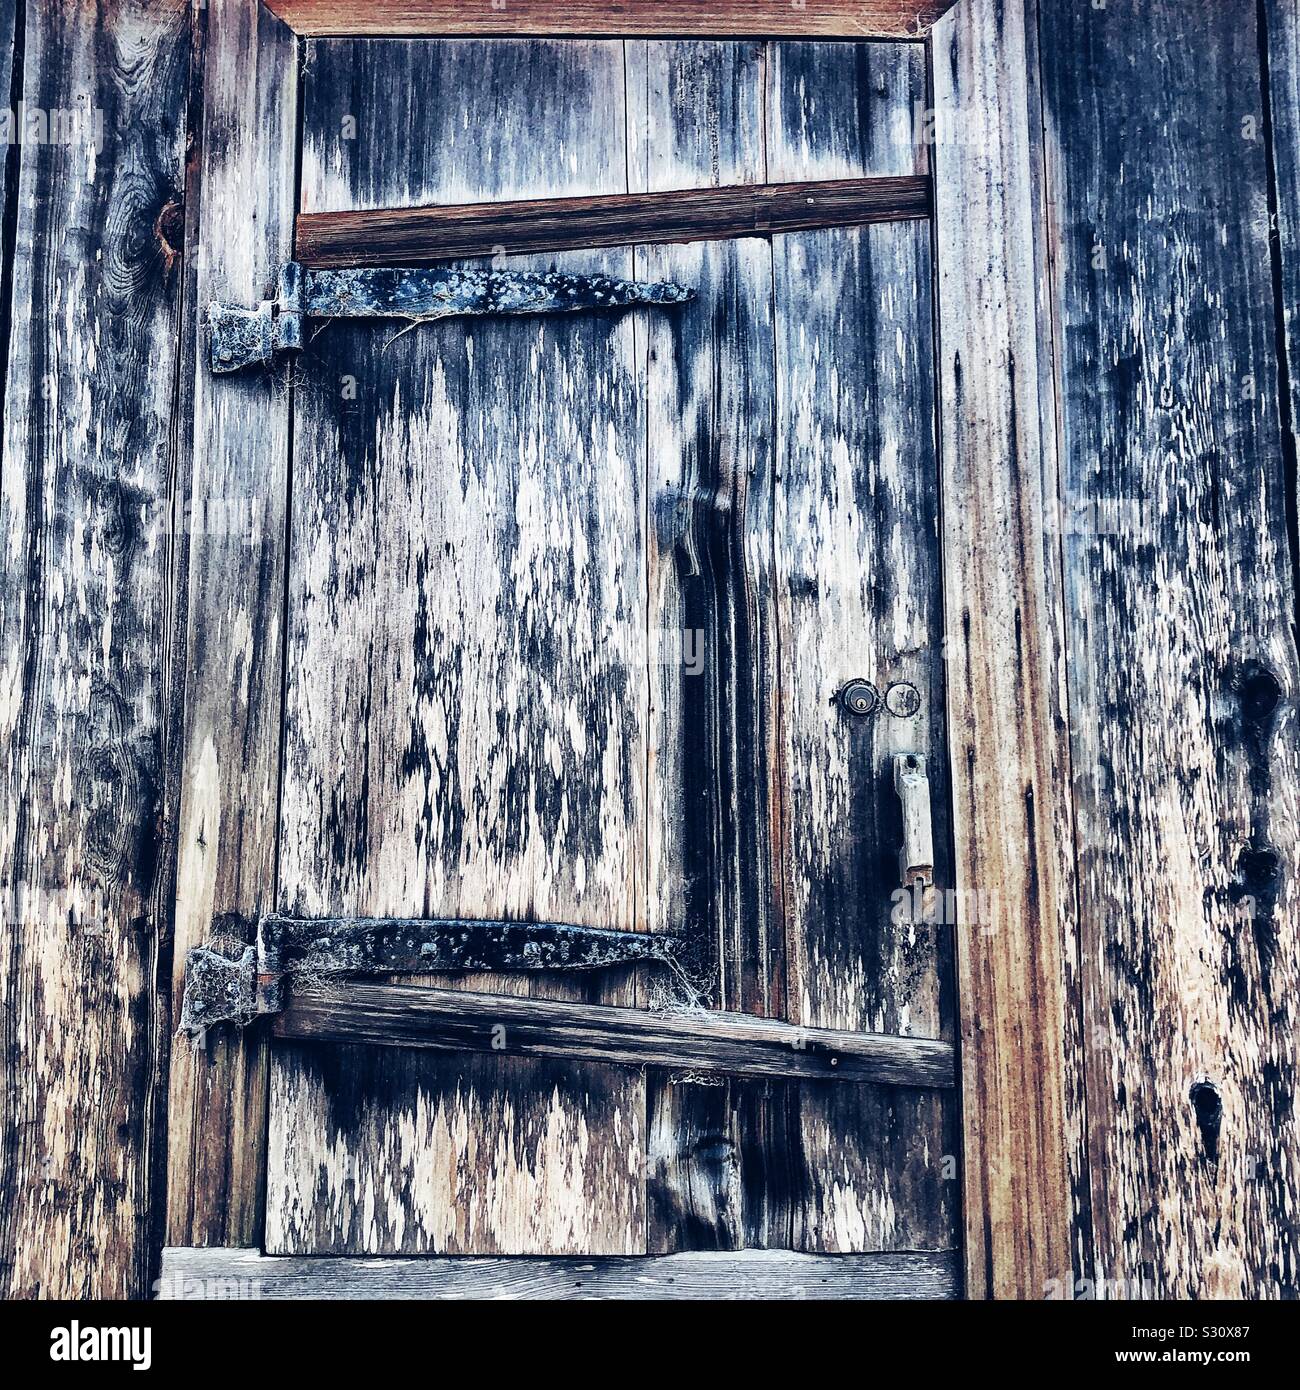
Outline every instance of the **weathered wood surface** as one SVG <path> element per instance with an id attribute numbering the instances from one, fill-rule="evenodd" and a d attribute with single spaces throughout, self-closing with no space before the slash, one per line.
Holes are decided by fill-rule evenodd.
<path id="1" fill-rule="evenodd" d="M 291 577 L 282 910 L 304 916 L 344 914 L 543 918 L 611 928 L 637 927 L 646 715 L 634 672 L 644 666 L 642 486 L 630 320 L 584 315 L 526 322 L 488 319 L 424 326 L 395 340 L 391 326 L 332 322 L 315 339 L 299 393 Z M 585 151 L 574 185 L 623 178 L 622 57 L 619 44 L 533 44 L 506 40 L 473 44 L 320 42 L 308 49 L 303 195 L 306 207 L 367 203 L 382 187 L 392 201 L 507 194 L 562 184 L 559 150 Z M 630 273 L 630 251 L 563 259 L 561 269 Z M 362 126 L 354 141 L 339 132 L 353 108 Z M 478 125 L 478 104 L 498 114 Z M 458 135 L 466 118 L 478 141 Z"/>
<path id="2" fill-rule="evenodd" d="M 126 1297 L 147 1289 L 154 1252 L 157 1120 L 169 1030 L 156 981 L 167 925 L 157 914 L 155 889 L 165 833 L 161 797 L 164 690 L 158 656 L 169 628 L 170 450 L 179 293 L 173 265 L 155 225 L 182 183 L 188 49 L 185 5 L 161 4 L 22 6 L 21 81 L 9 90 L 16 6 L 0 6 L 0 86 L 17 127 L 7 141 L 6 274 L 3 473 L 0 482 L 0 898 L 4 1180 L 0 1188 L 0 1287 L 6 1297 Z"/>
<path id="3" fill-rule="evenodd" d="M 743 0 L 621 0 L 621 4 L 600 0 L 477 0 L 368 0 L 360 5 L 342 0 L 268 0 L 269 6 L 299 33 L 318 36 L 341 35 L 533 35 L 678 36 L 743 37 L 788 35 L 833 38 L 919 38 L 956 0 Z"/>
<path id="4" fill-rule="evenodd" d="M 774 841 L 778 774 L 775 761 L 776 697 L 771 554 L 773 358 L 770 246 L 751 238 L 640 250 L 636 262 L 639 279 L 671 274 L 697 289 L 699 311 L 673 325 L 647 317 L 641 351 L 649 438 L 648 623 L 663 647 L 652 664 L 648 898 L 652 929 L 686 932 L 711 1007 L 779 1017 L 784 1009 L 784 948 Z M 770 1140 L 785 1143 L 788 1086 L 710 1078 L 709 1085 L 654 1072 L 648 1077 L 649 1249 L 789 1245 L 789 1196 Z M 658 194 L 683 187 L 763 182 L 763 44 L 651 41 L 626 45 L 630 186 Z"/>
<path id="5" fill-rule="evenodd" d="M 403 985 L 376 985 L 356 983 L 319 990 L 295 989 L 271 1023 L 276 1036 L 303 1040 L 369 1042 L 386 1045 L 571 1058 L 712 1074 L 770 1077 L 805 1077 L 917 1087 L 951 1087 L 955 1053 L 951 1043 L 890 1035 L 802 1027 L 746 1014 L 708 1011 L 687 1014 L 655 1013 L 643 1009 Z"/>
<path id="6" fill-rule="evenodd" d="M 781 743 L 783 722 L 807 728 L 811 744 L 826 726 L 833 689 L 809 713 L 782 706 L 775 602 L 785 582 L 773 536 L 773 501 L 784 487 L 773 461 L 774 420 L 795 353 L 779 358 L 773 336 L 773 255 L 783 265 L 788 237 L 751 240 L 639 251 L 640 277 L 668 276 L 697 287 L 699 311 L 673 324 L 650 323 L 645 373 L 651 450 L 650 627 L 691 636 L 699 667 L 660 660 L 653 669 L 651 805 L 650 860 L 652 921 L 708 935 L 706 958 L 715 1007 L 784 1015 L 787 943 L 804 929 L 804 917 L 783 903 L 783 799 L 789 774 Z M 746 1082 L 711 1087 L 651 1077 L 649 1103 L 651 1249 L 791 1243 L 796 1234 L 831 1248 L 950 1242 L 951 1210 L 935 1200 L 946 1146 L 929 1136 L 943 1103 L 856 1088 L 836 1109 L 834 1134 L 819 1122 L 832 1102 L 820 1095 L 788 1085 Z M 917 174 L 910 103 L 924 92 L 922 54 L 903 48 L 649 42 L 627 46 L 632 186 L 653 191 L 770 178 L 764 109 L 777 111 L 791 179 Z M 838 317 L 878 320 L 871 292 L 849 290 L 839 307 L 803 286 L 786 287 L 785 311 L 797 319 L 811 299 L 827 307 L 801 346 L 865 395 L 866 378 L 854 339 L 838 334 Z M 878 864 L 896 865 L 901 830 L 885 856 L 870 850 L 856 862 L 866 896 L 878 892 L 887 919 L 893 883 L 880 880 Z M 899 465 L 899 474 L 929 459 L 929 547 L 932 614 L 937 614 L 933 446 Z M 863 522 L 851 505 L 818 518 L 832 547 Z M 909 329 L 921 334 L 911 366 L 929 371 L 928 311 L 921 302 Z M 932 409 L 924 380 L 891 388 L 915 401 L 924 439 Z M 926 976 L 923 942 L 916 947 L 914 975 Z M 894 1205 L 874 1205 L 872 1194 L 889 1187 Z M 892 770 L 876 789 L 893 800 Z M 834 591 L 843 571 L 823 581 Z"/>
<path id="7" fill-rule="evenodd" d="M 603 1065 L 461 1055 L 443 1060 L 426 1051 L 364 1046 L 277 1043 L 273 1068 L 267 1249 L 281 1254 L 320 1254 L 342 1249 L 357 1254 L 636 1254 L 644 1245 L 644 1131 L 640 1073 Z"/>
<path id="8" fill-rule="evenodd" d="M 1278 314 L 1269 241 L 1269 166 L 1257 7 L 1112 0 L 1103 11 L 1060 3 L 1044 4 L 1042 57 L 1060 325 L 1063 528 L 1069 619 L 1069 687 L 1079 868 L 1081 970 L 1095 1280 L 1147 1297 L 1295 1297 L 1300 1256 L 1300 1137 L 1296 1127 L 1300 773 L 1294 535 L 1288 543 L 1286 449 L 1279 423 Z"/>
<path id="9" fill-rule="evenodd" d="M 1059 534 L 1047 524 L 1058 491 L 1039 99 L 1036 4 L 1022 0 L 970 0 L 935 27 L 933 70 L 935 107 L 949 119 L 934 147 L 943 487 L 946 667 L 959 927 L 958 947 L 963 1073 L 966 1286 L 968 1297 L 1042 1297 L 1050 1280 L 1069 1281 L 1078 1267 L 1071 1245 L 1072 1215 L 1086 1222 L 1086 1194 L 1080 1192 L 1080 1114 L 1068 1064 L 1067 965 L 1073 951 L 1072 831 L 1063 683 Z"/>
<path id="10" fill-rule="evenodd" d="M 929 228 L 903 225 L 783 236 L 774 240 L 777 376 L 776 447 L 780 470 L 775 519 L 783 758 L 787 778 L 786 896 L 791 938 L 790 1017 L 807 1024 L 935 1034 L 941 1026 L 935 929 L 900 927 L 890 919 L 904 827 L 894 782 L 894 754 L 943 749 L 943 715 L 937 485 L 932 378 Z M 908 138 L 913 103 L 924 100 L 924 66 L 920 52 L 899 46 L 867 50 L 838 45 L 774 44 L 768 160 L 775 177 L 910 166 L 920 155 Z M 921 693 L 920 711 L 912 717 L 849 715 L 834 696 L 855 677 L 869 679 L 883 692 L 904 681 Z"/>
<path id="11" fill-rule="evenodd" d="M 305 214 L 296 219 L 297 258 L 309 266 L 412 265 L 471 256 L 499 254 L 503 247 L 512 254 L 580 248 L 699 241 L 820 227 L 850 226 L 929 217 L 929 181 L 917 175 L 894 178 L 855 179 L 581 198 L 525 200 L 501 203 Z"/>
<path id="12" fill-rule="evenodd" d="M 1300 427 L 1300 0 L 1265 0 L 1262 12 L 1265 19 L 1265 55 L 1269 80 L 1268 97 L 1273 227 L 1276 238 L 1276 306 L 1282 317 L 1282 334 L 1278 343 L 1280 404 L 1282 411 L 1284 456 L 1288 470 L 1296 468 L 1298 431 Z"/>
<path id="13" fill-rule="evenodd" d="M 1071 632 L 1084 671 L 1124 691 L 1112 710 L 1086 689 L 1078 745 L 1112 759 L 1085 804 L 1088 995 L 1076 973 L 1070 877 L 1042 856 L 1074 842 L 1056 789 L 1069 780 L 1053 629 L 1053 544 L 1008 526 L 1020 499 L 1056 495 L 1048 409 L 1032 383 L 1051 374 L 1033 347 L 1045 267 L 1026 253 L 1038 228 L 1032 210 L 990 248 L 987 218 L 1031 205 L 1037 186 L 1036 9 L 966 0 L 942 33 L 936 83 L 968 113 L 1000 102 L 1000 128 L 982 148 L 939 149 L 940 178 L 964 191 L 939 239 L 940 268 L 989 294 L 970 306 L 960 361 L 944 352 L 947 398 L 959 402 L 944 457 L 1014 463 L 985 485 L 974 468 L 963 476 L 979 502 L 959 538 L 995 538 L 977 576 L 948 633 L 957 719 L 960 881 L 1016 904 L 984 951 L 983 1006 L 964 1042 L 989 1084 L 970 1095 L 972 1192 L 984 1187 L 991 1223 L 972 1207 L 973 1289 L 1041 1290 L 1041 1273 L 1093 1277 L 1090 1222 L 1101 1207 L 1096 1274 L 1120 1290 L 1284 1290 L 1296 1201 L 1286 1055 L 1291 938 L 1237 929 L 1223 898 L 1268 903 L 1269 849 L 1281 855 L 1274 927 L 1292 915 L 1294 668 L 1269 626 L 1280 623 L 1277 450 L 1290 468 L 1294 447 L 1274 425 L 1281 364 L 1295 422 L 1296 354 L 1279 364 L 1263 324 L 1283 313 L 1283 340 L 1294 342 L 1296 305 L 1295 0 L 1265 0 L 1266 36 L 1255 33 L 1255 7 L 1187 6 L 1043 6 L 1055 57 L 1047 114 L 1062 170 L 1058 296 L 1065 313 L 1066 438 L 1087 502 L 1129 502 L 1169 456 L 1190 501 L 1180 517 L 1170 490 L 1154 492 L 1163 545 L 1166 622 L 1153 626 L 1148 589 L 1123 588 L 1115 537 L 1074 538 L 1071 570 L 1094 606 Z M 149 1076 L 164 1058 L 167 1022 L 150 1016 L 160 875 L 131 851 L 175 770 L 165 765 L 167 605 L 188 600 L 162 578 L 184 545 L 159 519 L 169 509 L 194 530 L 251 507 L 250 543 L 203 538 L 190 579 L 223 615 L 191 676 L 199 706 L 186 722 L 189 829 L 180 929 L 201 936 L 218 901 L 252 912 L 271 885 L 273 819 L 264 813 L 277 653 L 261 666 L 284 517 L 274 469 L 277 409 L 268 383 L 231 399 L 254 443 L 171 498 L 164 477 L 189 440 L 169 442 L 162 395 L 175 360 L 174 217 L 151 229 L 181 183 L 184 41 L 179 5 L 28 6 L 24 86 L 8 99 L 104 109 L 104 150 L 24 145 L 4 165 L 25 192 L 9 191 L 13 297 L 4 465 L 0 731 L 6 780 L 0 873 L 6 945 L 5 1044 L 17 1084 L 6 1093 L 0 1235 L 7 1292 L 140 1293 L 147 1263 Z M 282 251 L 268 204 L 286 207 L 284 163 L 271 160 L 292 70 L 288 46 L 265 21 L 256 41 L 238 21 L 209 113 L 218 117 L 200 158 L 227 171 L 211 262 L 186 274 L 261 298 Z M 256 1240 L 259 1070 L 216 1039 L 204 1071 L 179 1077 L 172 1239 Z M 699 1146 L 672 1154 L 686 1205 L 668 1215 L 708 1241 L 714 1229 L 789 1229 L 789 1217 L 761 1209 L 794 1175 L 772 1171 L 798 1146 L 764 1127 L 792 1110 L 763 1100 L 779 1083 L 751 1083 L 739 1095 L 700 1086 Z M 1040 1052 L 1018 1077 L 993 1081 L 1029 1019 L 1054 1019 L 1058 965 L 1069 1018 L 1088 1023 L 1095 1170 L 1088 1187 L 1075 1091 L 1083 1053 L 1064 1024 L 1064 1066 Z M 1254 47 L 1263 38 L 1271 89 L 1275 209 L 1242 122 L 1264 115 Z M 1267 645 L 1250 680 L 1225 693 L 1212 668 L 1227 648 Z M 1021 642 L 994 676 L 971 643 L 1020 617 Z M 1261 224 L 1275 211 L 1281 293 L 1260 292 Z M 1176 720 L 1169 692 L 1185 677 L 1211 717 Z M 1105 421 L 1115 422 L 1103 472 L 1081 471 Z M 1224 1070 L 1180 1091 L 1188 1065 L 1227 1059 Z M 226 26 L 235 0 L 215 0 L 192 13 Z M 667 1104 L 652 1107 L 643 1142 L 675 1121 Z M 1106 616 L 1126 603 L 1147 646 Z M 1236 551 L 1249 497 L 1260 536 Z M 1137 130 L 1115 118 L 1156 94 Z M 1141 775 L 1165 763 L 1153 797 L 1137 794 Z M 13 12 L 0 4 L 0 74 Z M 1017 571 L 1022 541 L 1048 560 Z M 1285 686 L 1272 713 L 1262 671 Z M 1060 1233 L 1073 1193 L 1075 1245 Z M 124 698 L 105 704 L 97 669 Z M 186 219 L 199 234 L 196 176 Z M 975 372 L 994 342 L 1001 368 Z M 1268 892 L 1249 892 L 1252 863 Z M 1207 1152 L 1218 1108 L 1218 1154 Z"/>
<path id="14" fill-rule="evenodd" d="M 779 1015 L 783 994 L 783 946 L 773 913 L 771 826 L 772 631 L 770 626 L 772 349 L 770 249 L 756 237 L 637 251 L 637 277 L 678 276 L 696 290 L 698 311 L 674 324 L 645 316 L 639 352 L 648 435 L 655 442 L 647 460 L 649 625 L 659 642 L 652 664 L 648 907 L 653 930 L 678 932 L 695 945 L 712 1006 Z M 628 177 L 633 187 L 661 195 L 687 186 L 762 180 L 762 45 L 654 41 L 627 44 Z"/>
<path id="15" fill-rule="evenodd" d="M 958 1256 L 948 1253 L 876 1253 L 864 1255 L 820 1257 L 784 1250 L 753 1250 L 734 1253 L 699 1252 L 656 1257 L 581 1259 L 461 1258 L 423 1259 L 364 1259 L 263 1256 L 257 1249 L 167 1249 L 163 1251 L 160 1300 L 258 1299 L 583 1300 L 890 1300 L 955 1299 L 960 1293 Z"/>
<path id="16" fill-rule="evenodd" d="M 433 915 L 557 920 L 622 929 L 644 927 L 646 734 L 643 501 L 645 432 L 635 388 L 633 321 L 585 315 L 553 320 L 480 320 L 424 326 L 397 339 L 382 325 L 330 324 L 311 346 L 297 400 L 279 909 L 296 915 Z M 274 1066 L 268 1249 L 354 1250 L 359 1209 L 371 1207 L 365 1248 L 403 1250 L 426 1238 L 414 1212 L 450 1197 L 438 1174 L 455 1172 L 458 1191 L 487 1206 L 481 1222 L 428 1234 L 444 1250 L 539 1252 L 635 1253 L 643 1249 L 643 1077 L 623 1069 L 490 1056 L 408 1059 L 382 1048 L 369 1065 L 364 1108 L 334 1094 L 336 1070 L 311 1070 L 300 1049 L 280 1051 Z M 305 210 L 625 191 L 622 44 L 494 42 L 314 43 L 307 49 L 302 200 Z M 607 980 L 468 978 L 464 987 L 633 1003 L 627 974 Z M 630 275 L 628 250 L 507 265 Z M 289 1160 L 319 1134 L 330 1134 L 320 1184 Z M 446 1098 L 445 1121 L 402 1135 L 434 1094 Z M 358 1186 L 351 1173 L 371 1173 L 376 1151 L 396 1164 L 377 1187 Z M 484 1105 L 505 1127 L 492 1147 L 476 1138 Z M 552 1203 L 529 1200 L 527 1185 L 569 1193 Z M 515 1209 L 493 1195 L 512 1173 Z"/>
<path id="17" fill-rule="evenodd" d="M 756 435 L 778 389 L 780 360 L 771 338 L 773 252 L 757 241 L 639 252 L 641 274 L 679 263 L 706 278 L 700 338 L 630 321 L 634 344 L 607 323 L 579 324 L 546 358 L 551 372 L 584 374 L 558 396 L 517 324 L 413 334 L 390 345 L 361 329 L 336 324 L 313 347 L 299 411 L 288 718 L 281 908 L 295 913 L 412 911 L 531 915 L 633 927 L 702 919 L 741 1007 L 782 1011 L 783 932 L 770 930 L 782 842 L 767 839 L 767 869 L 725 868 L 781 825 L 765 784 L 783 775 L 767 673 L 737 666 L 766 641 L 769 674 L 778 663 L 760 611 L 772 594 L 772 484 Z M 625 83 L 621 45 L 468 45 L 327 45 L 311 46 L 303 206 L 335 208 L 559 191 L 554 167 L 535 167 L 506 114 L 477 151 L 451 140 L 444 91 L 507 90 L 529 114 L 550 102 L 556 148 L 589 150 L 580 166 L 650 188 L 761 179 L 762 49 L 698 45 L 650 77 L 648 46 L 632 45 Z M 952 1240 L 949 1107 L 936 1098 L 863 1091 L 858 1109 L 812 1088 L 801 1120 L 797 1093 L 761 1084 L 734 1106 L 723 1145 L 762 1160 L 740 1183 L 763 1194 L 714 1241 L 804 1239 L 821 1249 L 946 1245 Z M 808 48 L 779 58 L 792 179 L 919 173 L 909 116 L 923 89 L 921 51 Z M 890 400 L 915 391 L 918 446 L 896 470 L 911 483 L 930 557 L 901 593 L 892 622 L 920 590 L 923 628 L 937 615 L 932 400 L 927 382 L 929 313 L 923 233 L 906 242 L 893 311 L 883 315 L 845 262 L 846 316 L 875 324 L 883 364 L 901 331 L 918 338 L 877 388 Z M 537 830 L 511 812 L 510 787 L 528 776 L 530 740 L 552 727 L 553 691 L 580 691 L 576 725 L 610 742 L 562 769 L 562 799 L 529 797 Z M 885 952 L 908 957 L 900 1026 L 923 1036 L 938 1007 L 933 929 L 903 929 Z M 593 521 L 579 556 L 617 542 L 595 586 L 545 556 L 560 488 L 568 508 L 564 545 Z M 292 1083 L 273 1110 L 272 1156 L 286 1148 L 328 1089 Z M 719 94 L 742 128 L 725 134 L 690 114 L 683 99 L 719 76 L 752 84 Z M 308 1240 L 293 1179 L 272 1187 L 268 1239 Z M 864 389 L 860 329 L 846 339 L 831 304 L 820 346 Z M 417 116 L 402 107 L 402 140 L 385 135 L 396 63 L 419 68 Z M 902 830 L 887 761 L 877 782 L 893 832 L 858 863 L 896 865 Z M 671 670 L 685 656 L 639 645 L 701 627 L 700 674 Z M 311 1240 L 334 1221 L 346 1250 L 350 1190 L 334 1183 Z M 497 572 L 527 583 L 532 617 L 502 633 L 514 589 L 498 589 Z M 612 640 L 597 662 L 585 654 L 584 613 L 603 612 Z M 618 440 L 622 453 L 589 472 L 582 439 Z M 645 420 L 620 376 L 634 355 L 645 382 Z M 540 764 L 543 788 L 573 737 L 558 733 Z M 454 590 L 440 580 L 456 537 L 468 537 Z M 826 725 L 831 689 L 806 714 L 809 744 Z M 734 1116 L 755 1107 L 760 1143 L 737 1139 Z M 886 456 L 907 446 L 892 428 L 861 446 Z M 696 1182 L 676 1155 L 654 1155 L 653 1170 Z M 870 878 L 887 926 L 892 867 Z M 487 1064 L 529 1096 L 525 1074 L 500 1057 Z M 340 632 L 365 656 L 364 666 L 338 660 Z M 653 500 L 649 560 L 642 531 L 643 488 Z M 683 132 L 671 148 L 649 134 L 677 121 Z M 655 698 L 649 711 L 636 673 L 648 662 Z M 567 633 L 560 649 L 535 625 L 544 619 Z M 650 480 L 636 439 L 656 441 Z M 489 775 L 494 746 L 509 756 L 496 783 Z M 550 456 L 549 441 L 576 440 L 563 461 Z M 644 618 L 645 565 L 658 608 Z M 823 104 L 846 113 L 849 131 L 822 116 Z M 352 378 L 357 391 L 333 401 L 333 382 Z M 571 431 L 563 423 L 569 395 L 582 406 Z M 668 1106 L 655 1103 L 655 1135 L 663 1139 Z M 362 124 L 349 145 L 346 118 L 355 106 Z M 379 522 L 395 515 L 414 519 L 396 532 Z M 493 515 L 516 519 L 493 540 Z M 651 1238 L 669 1247 L 679 1237 L 657 1227 Z M 507 714 L 492 705 L 492 691 L 509 693 Z M 476 440 L 472 462 L 458 438 Z"/>
<path id="18" fill-rule="evenodd" d="M 23 96 L 22 83 L 23 77 L 19 60 L 22 49 L 18 20 L 19 0 L 0 0 L 0 111 L 13 112 L 14 127 L 9 132 L 7 157 L 0 162 L 0 207 L 7 209 L 16 205 L 13 195 L 13 177 L 18 171 L 18 159 L 8 157 L 10 151 L 20 147 L 17 120 L 17 103 Z M 0 263 L 4 276 L 4 303 L 7 312 L 12 297 L 12 274 L 15 253 L 16 225 L 11 225 L 7 219 L 0 231 Z M 5 342 L 0 358 L 1 370 L 7 372 L 8 346 Z M 0 374 L 0 389 L 5 378 Z"/>
<path id="19" fill-rule="evenodd" d="M 283 384 L 266 375 L 214 379 L 202 341 L 192 363 L 193 444 L 188 489 L 177 502 L 189 528 L 185 727 L 179 819 L 172 993 L 173 1027 L 179 1020 L 185 952 L 216 934 L 251 941 L 256 919 L 273 906 L 283 667 L 282 648 L 290 406 Z M 279 265 L 291 254 L 296 114 L 292 34 L 253 0 L 213 0 L 208 4 L 196 180 L 198 245 L 195 300 L 255 303 L 273 292 Z M 266 1049 L 258 1035 L 221 1029 L 201 1049 L 182 1044 L 173 1050 L 168 1121 L 168 1239 L 189 1244 L 242 1244 L 260 1237 L 267 1096 Z"/>
<path id="20" fill-rule="evenodd" d="M 937 805 L 945 806 L 938 472 L 935 449 L 929 227 L 898 224 L 787 235 L 773 239 L 776 368 L 774 558 L 780 726 L 777 758 L 784 784 L 780 851 L 788 969 L 786 1018 L 805 1025 L 937 1037 L 952 1031 L 947 927 L 897 920 L 902 817 L 893 782 L 893 753 L 931 754 Z M 825 1251 L 944 1247 L 953 1241 L 957 1206 L 955 1112 L 940 1096 L 866 1091 L 846 1098 L 806 1085 L 799 1099 L 797 1187 L 792 1244 Z M 767 177 L 778 180 L 916 173 L 926 157 L 916 143 L 913 112 L 925 97 L 924 55 L 904 45 L 772 44 L 768 76 Z M 917 715 L 854 718 L 835 701 L 843 684 L 861 676 L 884 690 L 906 681 L 922 696 Z M 948 881 L 947 823 L 936 824 L 937 877 Z"/>

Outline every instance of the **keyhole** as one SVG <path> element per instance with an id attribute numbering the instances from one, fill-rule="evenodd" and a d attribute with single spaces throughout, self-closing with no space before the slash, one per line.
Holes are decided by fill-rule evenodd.
<path id="1" fill-rule="evenodd" d="M 870 682 L 859 678 L 848 682 L 840 692 L 839 699 L 846 712 L 860 718 L 873 714 L 880 700 L 878 689 Z"/>

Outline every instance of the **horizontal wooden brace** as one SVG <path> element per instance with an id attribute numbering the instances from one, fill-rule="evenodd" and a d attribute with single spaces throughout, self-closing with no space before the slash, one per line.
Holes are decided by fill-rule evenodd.
<path id="1" fill-rule="evenodd" d="M 868 1300 L 945 1300 L 959 1297 L 958 1256 L 948 1251 L 815 1255 L 786 1250 L 704 1251 L 658 1256 L 578 1257 L 274 1257 L 249 1249 L 171 1247 L 164 1250 L 157 1297 L 165 1301 L 263 1299 L 392 1300 L 399 1299 L 731 1301 L 803 1299 Z"/>
<path id="2" fill-rule="evenodd" d="M 322 992 L 294 990 L 270 1026 L 282 1038 L 571 1058 L 717 1074 L 785 1078 L 812 1078 L 936 1088 L 954 1086 L 954 1047 L 943 1041 L 802 1027 L 756 1016 L 718 1012 L 654 1013 L 641 1009 L 410 986 L 347 984 Z"/>
<path id="3" fill-rule="evenodd" d="M 797 6 L 789 0 L 563 0 L 511 0 L 505 5 L 487 0 L 277 0 L 266 0 L 268 8 L 299 34 L 311 36 L 388 35 L 411 36 L 592 36 L 677 35 L 685 37 L 785 36 L 814 38 L 913 39 L 922 37 L 956 0 L 802 0 Z"/>
<path id="4" fill-rule="evenodd" d="M 709 240 L 927 218 L 931 207 L 930 180 L 924 175 L 900 176 L 489 203 L 300 214 L 296 222 L 296 256 L 309 267 L 413 266 L 441 260 L 623 245 Z"/>

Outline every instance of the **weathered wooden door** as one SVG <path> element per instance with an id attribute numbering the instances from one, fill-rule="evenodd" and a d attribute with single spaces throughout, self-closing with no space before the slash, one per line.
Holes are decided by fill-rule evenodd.
<path id="1" fill-rule="evenodd" d="M 287 915 L 535 920 L 683 935 L 692 945 L 688 977 L 654 968 L 438 978 L 440 988 L 640 1007 L 690 1017 L 700 1006 L 855 1032 L 953 1039 L 947 927 L 910 919 L 898 876 L 902 827 L 893 756 L 928 758 L 939 885 L 948 881 L 929 223 L 914 219 L 860 227 L 519 257 L 502 244 L 492 263 L 679 282 L 698 294 L 682 311 L 454 320 L 411 328 L 334 320 L 310 341 L 295 370 L 277 909 Z M 279 1039 L 272 1043 L 265 1216 L 267 1254 L 622 1255 L 762 1247 L 814 1252 L 949 1251 L 957 1244 L 956 1106 L 952 1090 L 779 1076 L 732 1078 L 590 1060 Z M 325 212 L 924 172 L 925 49 L 884 43 L 331 39 L 305 45 L 300 210 Z M 853 713 L 840 696 L 857 679 L 882 697 L 870 714 Z"/>

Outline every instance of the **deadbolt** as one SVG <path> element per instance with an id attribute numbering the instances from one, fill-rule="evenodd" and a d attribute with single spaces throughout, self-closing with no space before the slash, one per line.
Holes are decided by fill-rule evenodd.
<path id="1" fill-rule="evenodd" d="M 880 697 L 877 688 L 869 681 L 862 679 L 856 679 L 847 683 L 839 693 L 840 702 L 845 711 L 857 717 L 865 717 L 873 714 L 879 703 Z"/>

